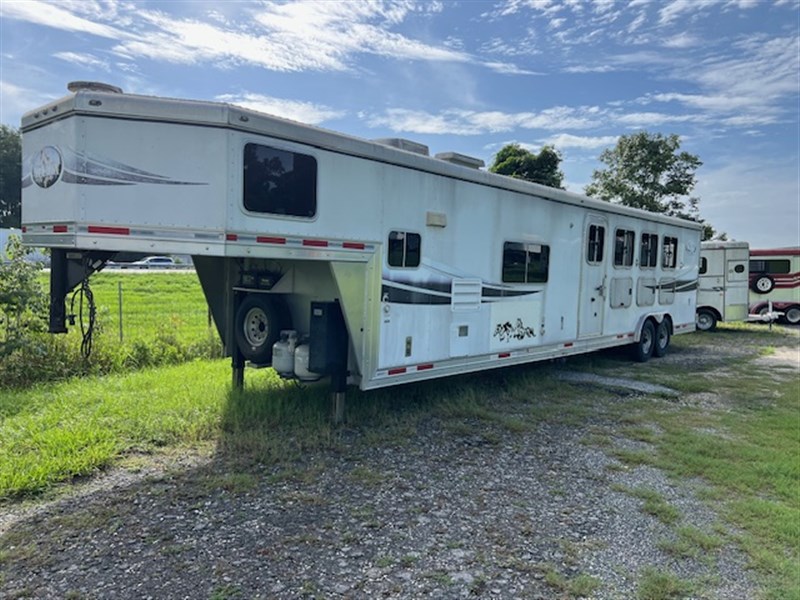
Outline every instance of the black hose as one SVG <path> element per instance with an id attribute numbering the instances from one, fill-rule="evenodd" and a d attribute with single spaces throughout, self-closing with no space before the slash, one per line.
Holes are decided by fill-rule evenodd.
<path id="1" fill-rule="evenodd" d="M 82 337 L 81 348 L 81 353 L 85 360 L 89 360 L 92 350 L 93 336 L 96 313 L 96 307 L 91 289 L 89 285 L 89 276 L 88 272 L 81 283 L 80 287 L 76 289 L 72 296 L 70 304 L 70 312 L 74 315 L 74 305 L 77 297 L 79 304 L 78 311 L 79 323 Z M 87 318 L 89 323 L 84 321 L 84 299 L 87 306 L 88 312 Z"/>

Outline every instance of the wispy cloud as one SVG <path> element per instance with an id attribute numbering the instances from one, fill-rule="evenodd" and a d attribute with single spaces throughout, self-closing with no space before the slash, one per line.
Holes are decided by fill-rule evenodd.
<path id="1" fill-rule="evenodd" d="M 225 94 L 216 96 L 214 100 L 234 104 L 254 110 L 309 124 L 319 124 L 325 121 L 336 119 L 345 116 L 346 111 L 337 110 L 321 104 L 273 97 L 252 93 L 244 93 L 240 94 Z"/>
<path id="2" fill-rule="evenodd" d="M 475 135 L 479 134 L 509 132 L 518 129 L 530 129 L 553 130 L 558 128 L 567 129 L 584 129 L 599 126 L 601 122 L 599 111 L 593 107 L 572 107 L 558 106 L 535 112 L 508 113 L 500 111 L 472 111 L 456 109 L 450 109 L 435 113 L 397 108 L 388 109 L 384 114 L 367 116 L 367 123 L 372 127 L 386 127 L 394 131 L 424 134 Z"/>
<path id="3" fill-rule="evenodd" d="M 589 149 L 594 149 L 607 147 L 616 144 L 618 136 L 578 136 L 565 133 L 561 133 L 549 137 L 543 140 L 543 143 L 553 146 L 560 150 L 568 148 Z"/>
<path id="4" fill-rule="evenodd" d="M 111 70 L 108 61 L 100 59 L 88 53 L 64 52 L 56 52 L 53 56 L 67 62 L 90 69 L 99 69 L 107 72 Z"/>
<path id="5" fill-rule="evenodd" d="M 117 39 L 127 36 L 124 31 L 112 26 L 96 22 L 78 15 L 69 9 L 71 3 L 66 3 L 62 6 L 37 0 L 28 0 L 24 2 L 3 2 L 3 17 L 35 23 L 63 30 L 90 34 L 106 38 Z"/>

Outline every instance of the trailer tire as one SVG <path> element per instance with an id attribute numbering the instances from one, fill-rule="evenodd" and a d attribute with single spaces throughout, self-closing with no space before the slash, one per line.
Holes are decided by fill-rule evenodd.
<path id="1" fill-rule="evenodd" d="M 768 275 L 760 275 L 754 279 L 751 287 L 753 291 L 759 294 L 766 294 L 772 291 L 774 287 L 774 282 L 773 278 Z"/>
<path id="2" fill-rule="evenodd" d="M 784 317 L 787 323 L 793 325 L 797 325 L 800 321 L 800 306 L 792 306 L 785 310 Z"/>
<path id="3" fill-rule="evenodd" d="M 717 318 L 713 311 L 706 309 L 699 309 L 696 314 L 696 327 L 698 331 L 709 332 L 715 330 L 717 323 Z"/>
<path id="4" fill-rule="evenodd" d="M 273 300 L 264 294 L 249 294 L 242 300 L 235 317 L 235 337 L 237 345 L 245 359 L 260 365 L 266 365 L 271 363 L 273 344 L 278 340 L 282 327 L 281 317 L 283 312 L 278 305 L 278 299 Z"/>
<path id="5" fill-rule="evenodd" d="M 659 358 L 664 356 L 667 352 L 671 339 L 670 323 L 666 317 L 656 326 L 654 345 L 653 346 L 653 355 Z"/>
<path id="6" fill-rule="evenodd" d="M 651 320 L 647 320 L 644 324 L 640 336 L 640 340 L 633 345 L 633 355 L 635 360 L 642 363 L 648 361 L 653 354 L 654 350 L 656 336 L 655 333 L 655 328 Z"/>

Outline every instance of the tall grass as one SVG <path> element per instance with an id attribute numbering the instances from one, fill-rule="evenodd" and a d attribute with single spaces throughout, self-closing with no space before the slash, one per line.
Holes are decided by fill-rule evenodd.
<path id="1" fill-rule="evenodd" d="M 70 331 L 65 335 L 30 332 L 15 342 L 13 349 L 0 358 L 0 388 L 21 388 L 40 382 L 64 380 L 71 377 L 120 372 L 151 366 L 174 364 L 198 358 L 221 357 L 222 348 L 216 329 L 210 322 L 206 303 L 198 280 L 194 272 L 143 273 L 103 271 L 92 276 L 91 283 L 97 310 L 91 355 L 87 361 L 80 353 L 81 341 L 80 323 L 68 327 Z M 120 341 L 120 285 L 122 292 L 122 341 Z M 41 281 L 43 287 L 48 284 L 44 274 Z"/>

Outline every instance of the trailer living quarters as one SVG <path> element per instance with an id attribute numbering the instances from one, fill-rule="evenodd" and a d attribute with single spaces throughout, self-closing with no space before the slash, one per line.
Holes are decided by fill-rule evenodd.
<path id="1" fill-rule="evenodd" d="M 771 308 L 778 312 L 787 323 L 795 325 L 800 323 L 800 247 L 771 249 L 755 249 L 750 251 L 750 312 L 754 314 L 766 314 Z"/>
<path id="2" fill-rule="evenodd" d="M 23 243 L 52 248 L 51 331 L 65 331 L 64 295 L 118 251 L 191 255 L 225 349 L 233 356 L 234 381 L 240 384 L 245 360 L 266 365 L 281 330 L 290 330 L 309 362 L 296 370 L 302 378 L 328 373 L 366 389 L 630 345 L 640 360 L 665 353 L 671 335 L 694 331 L 701 227 L 696 224 L 598 201 L 586 197 L 478 170 L 471 159 L 453 153 L 432 157 L 414 143 L 366 141 L 225 104 L 128 95 L 103 86 L 73 86 L 73 94 L 23 115 Z"/>

